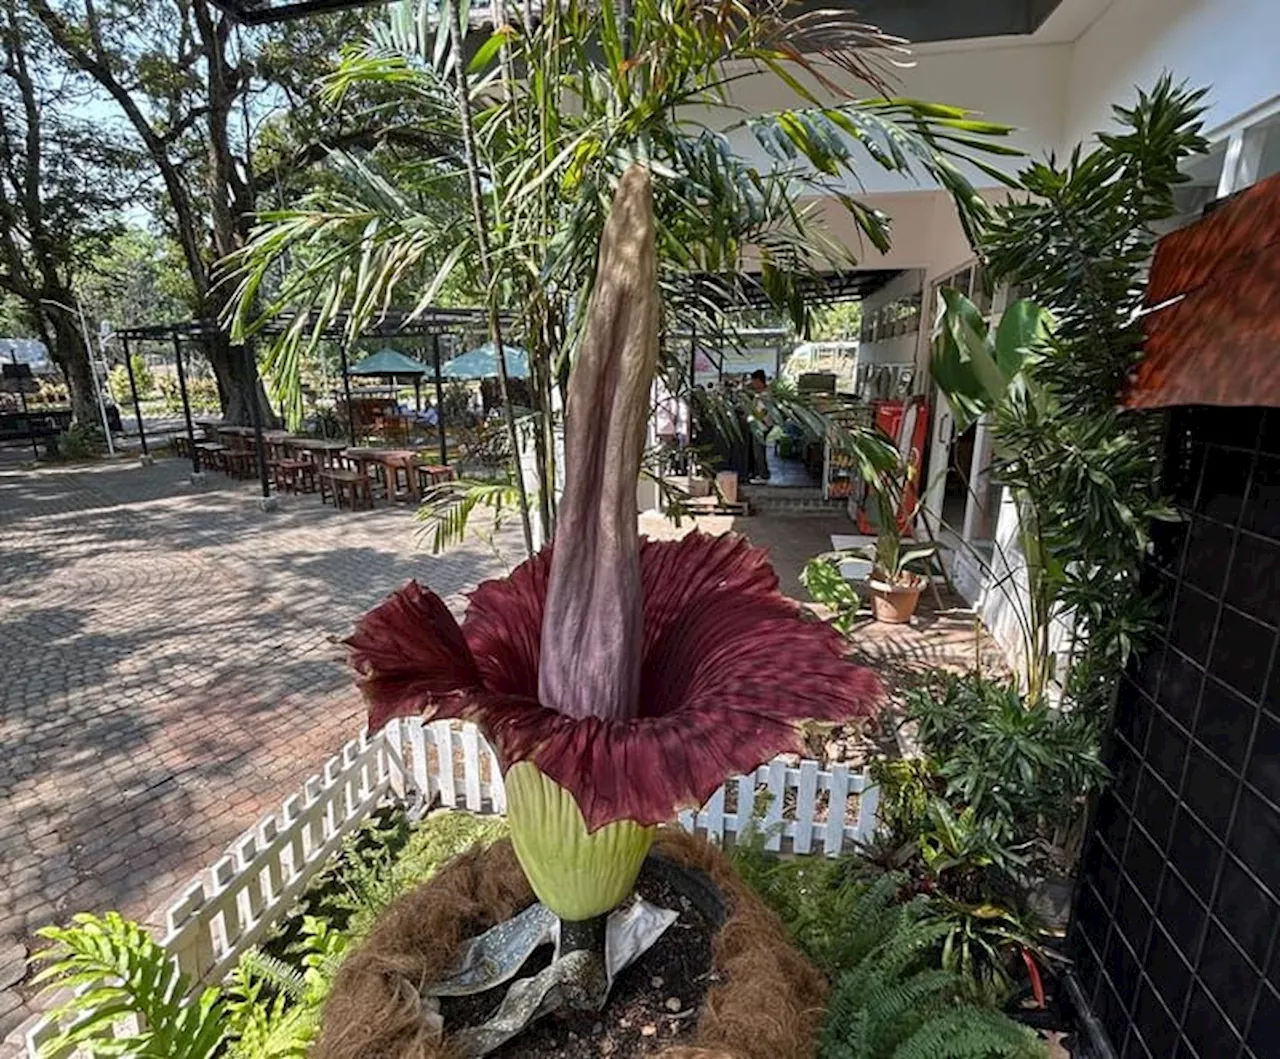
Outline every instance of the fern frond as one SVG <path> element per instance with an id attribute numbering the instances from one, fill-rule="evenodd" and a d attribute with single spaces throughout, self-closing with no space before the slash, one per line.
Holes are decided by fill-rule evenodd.
<path id="1" fill-rule="evenodd" d="M 982 1009 L 956 1000 L 963 980 L 954 970 L 936 965 L 939 941 L 947 934 L 947 925 L 927 920 L 922 901 L 893 906 L 888 903 L 897 886 L 882 879 L 862 891 L 862 900 L 848 922 L 850 933 L 875 942 L 839 976 L 829 1001 L 821 1038 L 820 1059 L 1025 1059 L 1044 1055 L 1028 1032 L 998 1011 Z"/>
<path id="2" fill-rule="evenodd" d="M 44 1046 L 43 1053 L 53 1055 L 83 1044 L 95 1056 L 125 1055 L 174 1059 L 211 1059 L 223 1041 L 225 1004 L 214 988 L 188 1000 L 189 979 L 178 971 L 174 958 L 142 927 L 111 911 L 100 917 L 86 912 L 75 916 L 70 927 L 48 926 L 37 932 L 53 944 L 36 958 L 45 965 L 34 980 L 49 989 L 73 988 L 74 995 L 51 1013 L 62 1025 L 60 1034 Z"/>
<path id="3" fill-rule="evenodd" d="M 1046 1059 L 1047 1049 L 1030 1031 L 998 1012 L 967 1006 L 956 1006 L 947 1012 L 929 1020 L 892 1053 L 892 1059 Z"/>
<path id="4" fill-rule="evenodd" d="M 247 951 L 240 958 L 238 968 L 241 972 L 265 982 L 294 1002 L 302 1000 L 306 993 L 307 983 L 303 973 L 287 962 L 255 948 Z"/>

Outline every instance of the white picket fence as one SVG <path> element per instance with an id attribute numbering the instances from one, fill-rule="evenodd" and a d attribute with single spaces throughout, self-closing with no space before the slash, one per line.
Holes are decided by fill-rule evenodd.
<path id="1" fill-rule="evenodd" d="M 165 913 L 164 944 L 194 987 L 220 981 L 237 962 L 286 912 L 351 833 L 384 801 L 417 802 L 487 814 L 505 812 L 505 794 L 496 755 L 474 726 L 407 720 L 388 726 L 375 737 L 351 741 L 276 812 L 245 833 L 220 860 L 194 878 Z M 756 823 L 771 850 L 834 856 L 858 841 L 869 839 L 874 831 L 878 792 L 866 776 L 839 765 L 824 771 L 811 759 L 792 763 L 779 758 L 750 774 L 736 777 L 716 791 L 701 810 L 681 812 L 679 825 L 719 844 L 729 845 Z M 56 1036 L 56 1028 L 44 1019 L 36 1021 L 26 1033 L 28 1056 L 35 1059 L 41 1045 Z"/>

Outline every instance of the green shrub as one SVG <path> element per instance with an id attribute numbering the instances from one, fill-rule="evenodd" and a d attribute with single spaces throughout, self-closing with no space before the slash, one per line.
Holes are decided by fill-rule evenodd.
<path id="1" fill-rule="evenodd" d="M 1100 790 L 1109 774 L 1100 759 L 1098 734 L 1093 723 L 1080 712 L 1060 712 L 1042 699 L 1027 702 L 1012 683 L 995 681 L 973 674 L 945 677 L 940 688 L 914 689 L 907 697 L 907 716 L 918 723 L 918 739 L 936 768 L 947 800 L 972 809 L 976 817 L 1007 842 L 1026 842 L 1038 837 L 1049 839 L 1054 830 L 1068 826 L 1082 816 L 1086 797 Z"/>
<path id="2" fill-rule="evenodd" d="M 343 886 L 326 904 L 330 913 L 348 916 L 347 935 L 354 944 L 368 935 L 384 908 L 409 890 L 427 880 L 450 859 L 473 848 L 483 848 L 507 834 L 507 822 L 498 817 L 483 817 L 449 809 L 429 817 L 413 829 L 404 848 L 395 854 L 377 846 L 353 857 L 343 873 Z"/>
<path id="3" fill-rule="evenodd" d="M 818 857 L 782 858 L 764 851 L 762 841 L 750 839 L 733 848 L 731 855 L 742 878 L 783 921 L 796 944 L 817 967 L 832 978 L 860 957 L 866 941 L 855 928 L 866 891 L 879 886 L 890 892 L 907 889 L 905 876 L 879 873 L 856 856 L 833 859 Z"/>
<path id="4" fill-rule="evenodd" d="M 186 380 L 188 402 L 193 413 L 202 412 L 217 412 L 221 406 L 216 380 L 210 377 L 190 376 Z M 162 375 L 157 380 L 165 411 L 171 414 L 180 414 L 182 410 L 181 388 L 176 375 Z"/>
<path id="5" fill-rule="evenodd" d="M 135 383 L 139 400 L 144 400 L 154 395 L 156 384 L 151 371 L 141 354 L 132 354 L 130 359 L 132 364 Z M 132 393 L 129 385 L 128 370 L 123 363 L 112 368 L 109 374 L 108 384 L 110 392 L 117 405 L 124 406 L 132 401 Z"/>
<path id="6" fill-rule="evenodd" d="M 92 458 L 102 450 L 103 438 L 101 427 L 73 422 L 67 430 L 58 435 L 56 440 L 57 452 L 60 458 L 73 461 Z"/>
<path id="7" fill-rule="evenodd" d="M 808 561 L 801 572 L 800 579 L 812 600 L 831 609 L 834 613 L 831 623 L 841 634 L 848 635 L 857 620 L 861 601 L 855 589 L 841 574 L 838 562 L 826 556 L 819 556 Z"/>

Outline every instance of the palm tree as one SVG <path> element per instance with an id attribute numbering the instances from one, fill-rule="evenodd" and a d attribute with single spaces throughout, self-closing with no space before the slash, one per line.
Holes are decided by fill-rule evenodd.
<path id="1" fill-rule="evenodd" d="M 364 43 L 350 51 L 325 90 L 331 106 L 366 98 L 361 117 L 387 145 L 361 156 L 331 151 L 329 180 L 297 208 L 264 214 L 246 247 L 228 263 L 237 280 L 234 333 L 244 338 L 280 316 L 290 323 L 268 353 L 267 377 L 295 417 L 300 411 L 299 361 L 327 325 L 344 318 L 349 341 L 391 304 L 406 300 L 423 310 L 450 276 L 461 271 L 476 298 L 490 308 L 491 336 L 501 348 L 497 307 L 512 309 L 530 358 L 539 485 L 537 506 L 545 540 L 555 525 L 553 392 L 564 390 L 594 280 L 596 249 L 617 180 L 632 161 L 646 164 L 654 179 L 659 272 L 669 331 L 707 323 L 721 307 L 689 274 L 732 281 L 751 262 L 776 304 L 802 319 L 807 309 L 795 292 L 802 277 L 855 264 L 850 250 L 828 238 L 816 216 L 815 200 L 836 195 L 871 246 L 889 247 L 889 220 L 849 190 L 866 161 L 886 171 L 930 177 L 952 193 L 965 229 L 974 233 L 985 215 L 985 204 L 955 162 L 963 158 L 993 172 L 981 156 L 1017 153 L 997 141 L 1008 129 L 973 119 L 959 109 L 893 97 L 887 71 L 903 43 L 838 12 L 789 13 L 785 2 L 753 5 L 737 0 L 634 0 L 624 7 L 573 0 L 505 16 L 496 4 L 492 27 L 461 34 L 470 21 L 466 1 L 398 3 Z M 797 97 L 793 108 L 741 119 L 732 105 L 732 85 L 763 70 L 779 78 Z M 763 172 L 733 150 L 727 133 L 749 129 L 774 162 Z M 421 145 L 410 158 L 404 143 Z"/>

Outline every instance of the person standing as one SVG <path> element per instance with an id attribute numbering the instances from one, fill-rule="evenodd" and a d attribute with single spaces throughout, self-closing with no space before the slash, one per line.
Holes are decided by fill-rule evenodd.
<path id="1" fill-rule="evenodd" d="M 750 475 L 749 480 L 753 483 L 768 483 L 770 476 L 766 444 L 764 434 L 768 428 L 768 419 L 763 401 L 758 397 L 768 391 L 768 379 L 763 370 L 757 369 L 751 373 L 748 385 L 751 392 L 756 395 L 754 423 L 749 424 L 750 433 L 749 466 Z"/>

